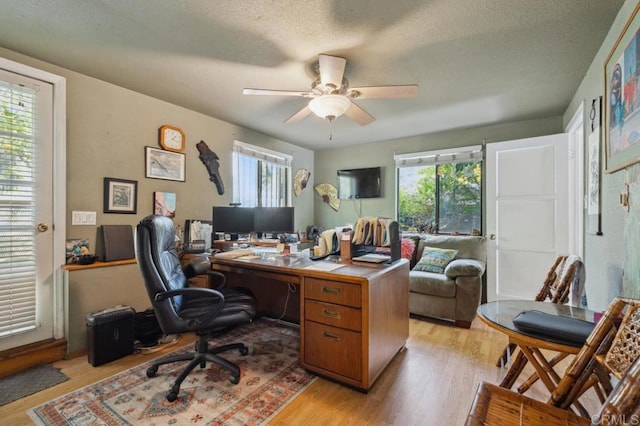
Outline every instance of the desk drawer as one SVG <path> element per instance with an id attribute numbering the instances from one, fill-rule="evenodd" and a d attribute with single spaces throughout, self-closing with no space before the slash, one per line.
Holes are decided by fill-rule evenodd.
<path id="1" fill-rule="evenodd" d="M 334 304 L 330 304 L 311 300 L 305 300 L 305 319 L 337 327 L 348 329 L 359 332 L 362 328 L 361 310 Z"/>
<path id="2" fill-rule="evenodd" d="M 362 379 L 362 351 L 361 334 L 356 332 L 346 330 L 321 324 L 311 321 L 305 321 L 305 350 L 304 359 L 306 363 L 358 381 Z"/>
<path id="3" fill-rule="evenodd" d="M 344 283 L 335 281 L 325 280 L 314 278 L 305 278 L 305 299 L 311 299 L 348 306 L 359 308 L 361 305 L 361 287 L 358 285 Z"/>

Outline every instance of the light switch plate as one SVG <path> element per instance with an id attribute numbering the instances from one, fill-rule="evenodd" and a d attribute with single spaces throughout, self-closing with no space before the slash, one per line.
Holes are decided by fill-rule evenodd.
<path id="1" fill-rule="evenodd" d="M 72 211 L 72 225 L 96 225 L 96 211 Z"/>

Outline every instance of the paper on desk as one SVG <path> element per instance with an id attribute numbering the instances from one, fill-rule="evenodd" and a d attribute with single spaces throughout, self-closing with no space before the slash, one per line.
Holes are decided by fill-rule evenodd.
<path id="1" fill-rule="evenodd" d="M 213 230 L 212 225 L 203 223 L 197 220 L 195 220 L 190 223 L 189 235 L 191 241 L 200 240 L 204 240 L 206 244 L 206 247 L 211 247 L 211 235 Z"/>
<path id="2" fill-rule="evenodd" d="M 307 269 L 323 271 L 331 271 L 339 268 L 345 266 L 345 265 L 332 262 L 322 261 L 318 261 L 304 268 Z"/>

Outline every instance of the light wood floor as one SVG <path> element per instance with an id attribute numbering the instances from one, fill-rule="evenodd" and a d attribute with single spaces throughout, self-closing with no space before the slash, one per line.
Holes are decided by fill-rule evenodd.
<path id="1" fill-rule="evenodd" d="M 458 328 L 442 323 L 410 319 L 410 336 L 405 349 L 392 362 L 369 392 L 365 394 L 321 378 L 317 380 L 272 420 L 271 424 L 278 425 L 463 425 L 479 381 L 499 382 L 501 370 L 494 365 L 506 342 L 506 337 L 476 319 L 469 330 Z M 30 408 L 146 361 L 150 355 L 135 354 L 99 367 L 92 367 L 84 356 L 54 363 L 71 379 L 54 387 L 6 405 L 0 408 L 0 422 L 4 425 L 22 425 L 32 423 L 24 411 Z M 528 394 L 544 401 L 548 394 L 538 382 Z M 596 412 L 599 406 L 594 395 L 587 395 L 587 400 L 582 401 L 590 412 Z"/>

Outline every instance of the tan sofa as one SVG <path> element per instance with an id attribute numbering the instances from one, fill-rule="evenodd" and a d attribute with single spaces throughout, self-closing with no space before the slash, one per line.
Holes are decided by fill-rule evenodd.
<path id="1" fill-rule="evenodd" d="M 409 310 L 411 314 L 454 321 L 456 326 L 470 328 L 481 300 L 483 280 L 486 264 L 486 242 L 484 237 L 468 236 L 414 235 L 403 235 L 403 238 L 411 238 L 417 243 L 411 261 L 411 266 L 409 288 Z M 458 250 L 458 254 L 446 267 L 443 273 L 426 272 L 413 270 L 416 263 L 421 259 L 423 250 L 426 246 L 443 249 L 453 249 Z"/>

